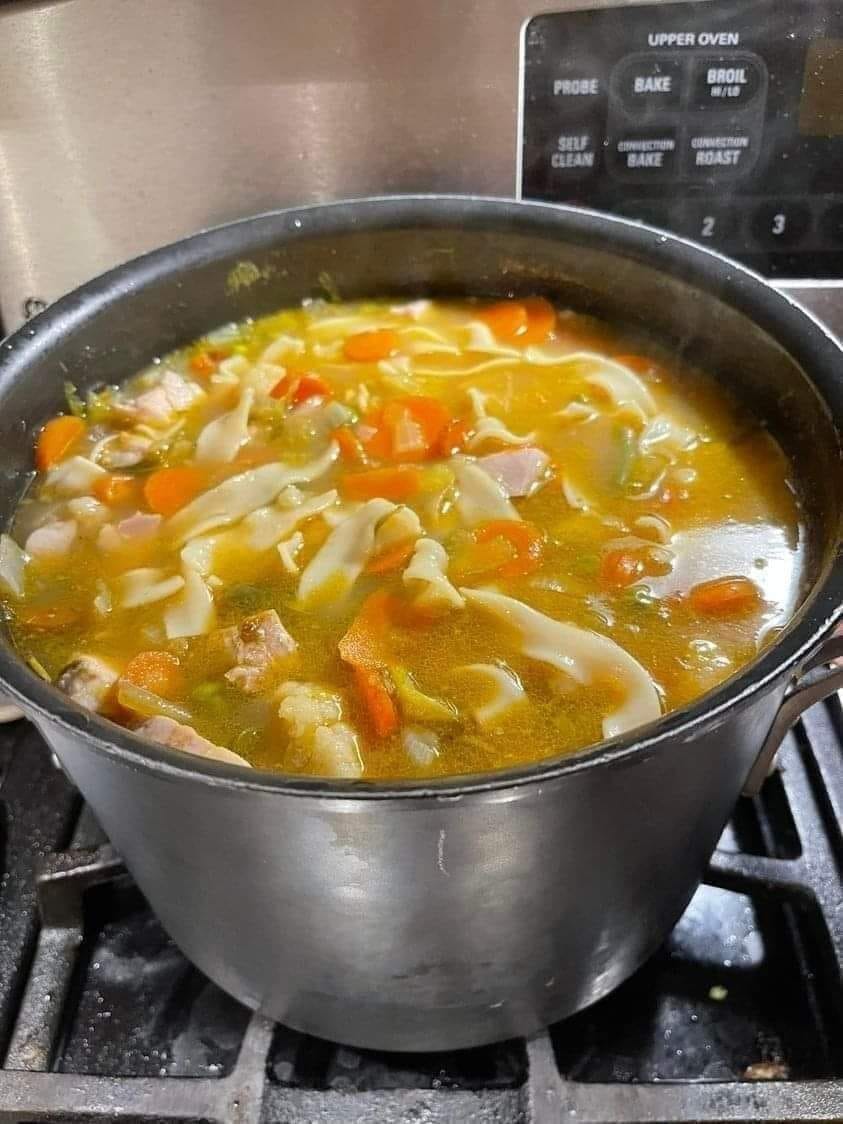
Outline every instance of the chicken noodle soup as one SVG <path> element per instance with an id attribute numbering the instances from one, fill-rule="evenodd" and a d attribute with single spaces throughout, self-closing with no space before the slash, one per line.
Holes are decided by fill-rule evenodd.
<path id="1" fill-rule="evenodd" d="M 799 589 L 801 533 L 788 462 L 769 434 L 740 412 L 715 383 L 599 323 L 535 299 L 494 302 L 314 303 L 220 330 L 113 387 L 81 396 L 68 386 L 68 411 L 44 424 L 35 443 L 36 478 L 0 548 L 0 580 L 9 627 L 22 657 L 81 704 L 158 742 L 199 755 L 289 772 L 348 778 L 420 777 L 491 770 L 572 751 L 651 722 L 714 687 L 756 656 L 793 610 Z"/>

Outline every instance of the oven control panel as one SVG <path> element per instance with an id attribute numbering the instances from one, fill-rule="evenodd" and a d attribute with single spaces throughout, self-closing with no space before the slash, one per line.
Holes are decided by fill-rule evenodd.
<path id="1" fill-rule="evenodd" d="M 843 278 L 843 0 L 706 0 L 694 3 L 656 3 L 550 13 L 534 17 L 524 26 L 519 185 L 522 197 L 574 203 L 636 218 L 712 245 L 772 277 Z"/>

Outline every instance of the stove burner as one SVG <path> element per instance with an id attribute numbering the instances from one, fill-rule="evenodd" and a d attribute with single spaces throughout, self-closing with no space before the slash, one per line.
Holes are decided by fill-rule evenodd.
<path id="1" fill-rule="evenodd" d="M 401 1121 L 525 1124 L 628 1122 L 827 1120 L 843 1118 L 843 903 L 839 864 L 843 859 L 843 716 L 836 698 L 809 711 L 783 750 L 780 767 L 757 800 L 741 802 L 696 896 L 661 951 L 637 975 L 601 1003 L 533 1038 L 473 1050 L 416 1055 L 359 1050 L 307 1037 L 247 1011 L 192 968 L 165 934 L 109 844 L 30 726 L 18 724 L 0 732 L 0 1120 L 65 1123 L 71 1120 L 192 1121 L 250 1124 L 278 1121 L 336 1124 Z"/>

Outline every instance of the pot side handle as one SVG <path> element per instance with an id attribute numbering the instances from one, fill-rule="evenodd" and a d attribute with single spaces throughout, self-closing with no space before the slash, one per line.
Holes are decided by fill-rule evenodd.
<path id="1" fill-rule="evenodd" d="M 752 797 L 758 795 L 763 784 L 772 769 L 776 754 L 786 734 L 805 710 L 843 687 L 843 664 L 834 664 L 843 658 L 843 633 L 828 638 L 807 662 L 789 687 L 781 706 L 743 787 L 742 795 Z"/>

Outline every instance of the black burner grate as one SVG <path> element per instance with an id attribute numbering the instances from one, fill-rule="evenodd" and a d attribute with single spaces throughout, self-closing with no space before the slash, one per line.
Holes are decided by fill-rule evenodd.
<path id="1" fill-rule="evenodd" d="M 471 1122 L 477 1124 L 595 1124 L 599 1122 L 839 1120 L 843 1117 L 843 835 L 843 719 L 836 699 L 811 709 L 782 752 L 781 767 L 756 801 L 742 801 L 713 859 L 707 879 L 663 948 L 637 975 L 601 1003 L 531 1039 L 465 1051 L 417 1055 L 357 1050 L 302 1035 L 247 1012 L 192 967 L 169 940 L 89 814 L 58 770 L 34 730 L 22 723 L 0 730 L 0 1121 L 64 1124 L 80 1121 L 359 1124 Z"/>

